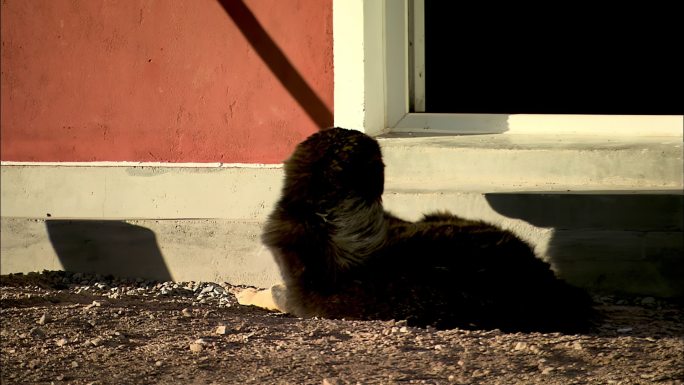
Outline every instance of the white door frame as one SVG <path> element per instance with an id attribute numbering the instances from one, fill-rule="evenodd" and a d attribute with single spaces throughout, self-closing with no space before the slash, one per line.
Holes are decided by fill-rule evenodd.
<path id="1" fill-rule="evenodd" d="M 387 133 L 481 134 L 548 134 L 579 135 L 682 136 L 683 115 L 608 115 L 520 114 L 459 114 L 411 113 L 409 109 L 409 61 L 408 40 L 409 6 L 420 8 L 423 0 L 333 0 L 334 70 L 335 125 L 360 130 L 372 135 Z"/>

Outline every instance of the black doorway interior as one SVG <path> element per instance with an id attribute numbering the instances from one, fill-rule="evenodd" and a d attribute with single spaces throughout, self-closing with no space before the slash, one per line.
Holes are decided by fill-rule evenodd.
<path id="1" fill-rule="evenodd" d="M 612 114 L 680 115 L 684 110 L 681 49 L 682 43 L 679 13 L 663 4 L 621 3 L 611 8 L 601 8 L 567 3 L 553 6 L 538 4 L 534 8 L 524 9 L 513 3 L 474 5 L 470 3 L 435 0 L 425 0 L 425 72 L 426 112 L 450 113 Z"/>

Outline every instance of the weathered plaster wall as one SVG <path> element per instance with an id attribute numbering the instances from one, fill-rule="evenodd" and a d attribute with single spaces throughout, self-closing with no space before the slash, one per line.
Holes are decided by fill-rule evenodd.
<path id="1" fill-rule="evenodd" d="M 108 1 L 104 0 L 8 0 L 2 2 L 1 15 L 2 45 L 2 90 L 1 107 L 2 161 L 136 161 L 279 163 L 288 155 L 296 143 L 322 126 L 331 125 L 333 96 L 332 1 L 280 0 L 258 0 L 241 2 L 228 0 L 163 1 L 147 0 Z M 307 92 L 324 107 L 316 120 L 308 110 L 306 99 L 296 95 Z"/>

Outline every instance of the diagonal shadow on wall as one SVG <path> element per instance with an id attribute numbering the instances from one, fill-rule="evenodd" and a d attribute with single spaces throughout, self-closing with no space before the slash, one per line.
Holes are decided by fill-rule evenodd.
<path id="1" fill-rule="evenodd" d="M 46 225 L 50 241 L 65 271 L 110 275 L 121 277 L 153 279 L 163 281 L 170 281 L 172 277 L 165 263 L 157 242 L 154 232 L 144 227 L 133 225 L 122 221 L 106 220 L 47 220 Z"/>
<path id="2" fill-rule="evenodd" d="M 288 91 L 301 107 L 320 129 L 332 126 L 333 122 L 333 113 L 319 97 L 295 68 L 262 26 L 248 7 L 240 0 L 219 0 L 219 2 L 247 40 L 275 76 Z"/>

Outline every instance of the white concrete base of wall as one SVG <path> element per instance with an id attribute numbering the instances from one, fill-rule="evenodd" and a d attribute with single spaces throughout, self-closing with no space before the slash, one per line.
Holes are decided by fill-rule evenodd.
<path id="1" fill-rule="evenodd" d="M 456 137 L 409 137 L 380 139 L 387 167 L 385 202 L 387 209 L 407 219 L 417 219 L 422 213 L 445 209 L 464 217 L 484 220 L 508 228 L 534 245 L 536 251 L 569 281 L 592 289 L 664 296 L 684 295 L 682 228 L 682 138 L 588 138 L 561 136 L 480 135 Z M 62 269 L 161 279 L 220 281 L 266 287 L 280 280 L 276 265 L 259 241 L 261 225 L 277 200 L 282 181 L 282 169 L 278 166 L 240 167 L 212 167 L 159 165 L 147 166 L 15 164 L 4 162 L 1 171 L 1 273 Z"/>
<path id="2" fill-rule="evenodd" d="M 18 218 L 1 218 L 2 273 L 54 270 L 64 270 L 134 278 L 141 277 L 160 280 L 225 282 L 263 287 L 267 287 L 280 281 L 278 270 L 269 253 L 260 243 L 261 226 L 260 222 L 214 219 L 188 220 L 53 220 Z"/>

